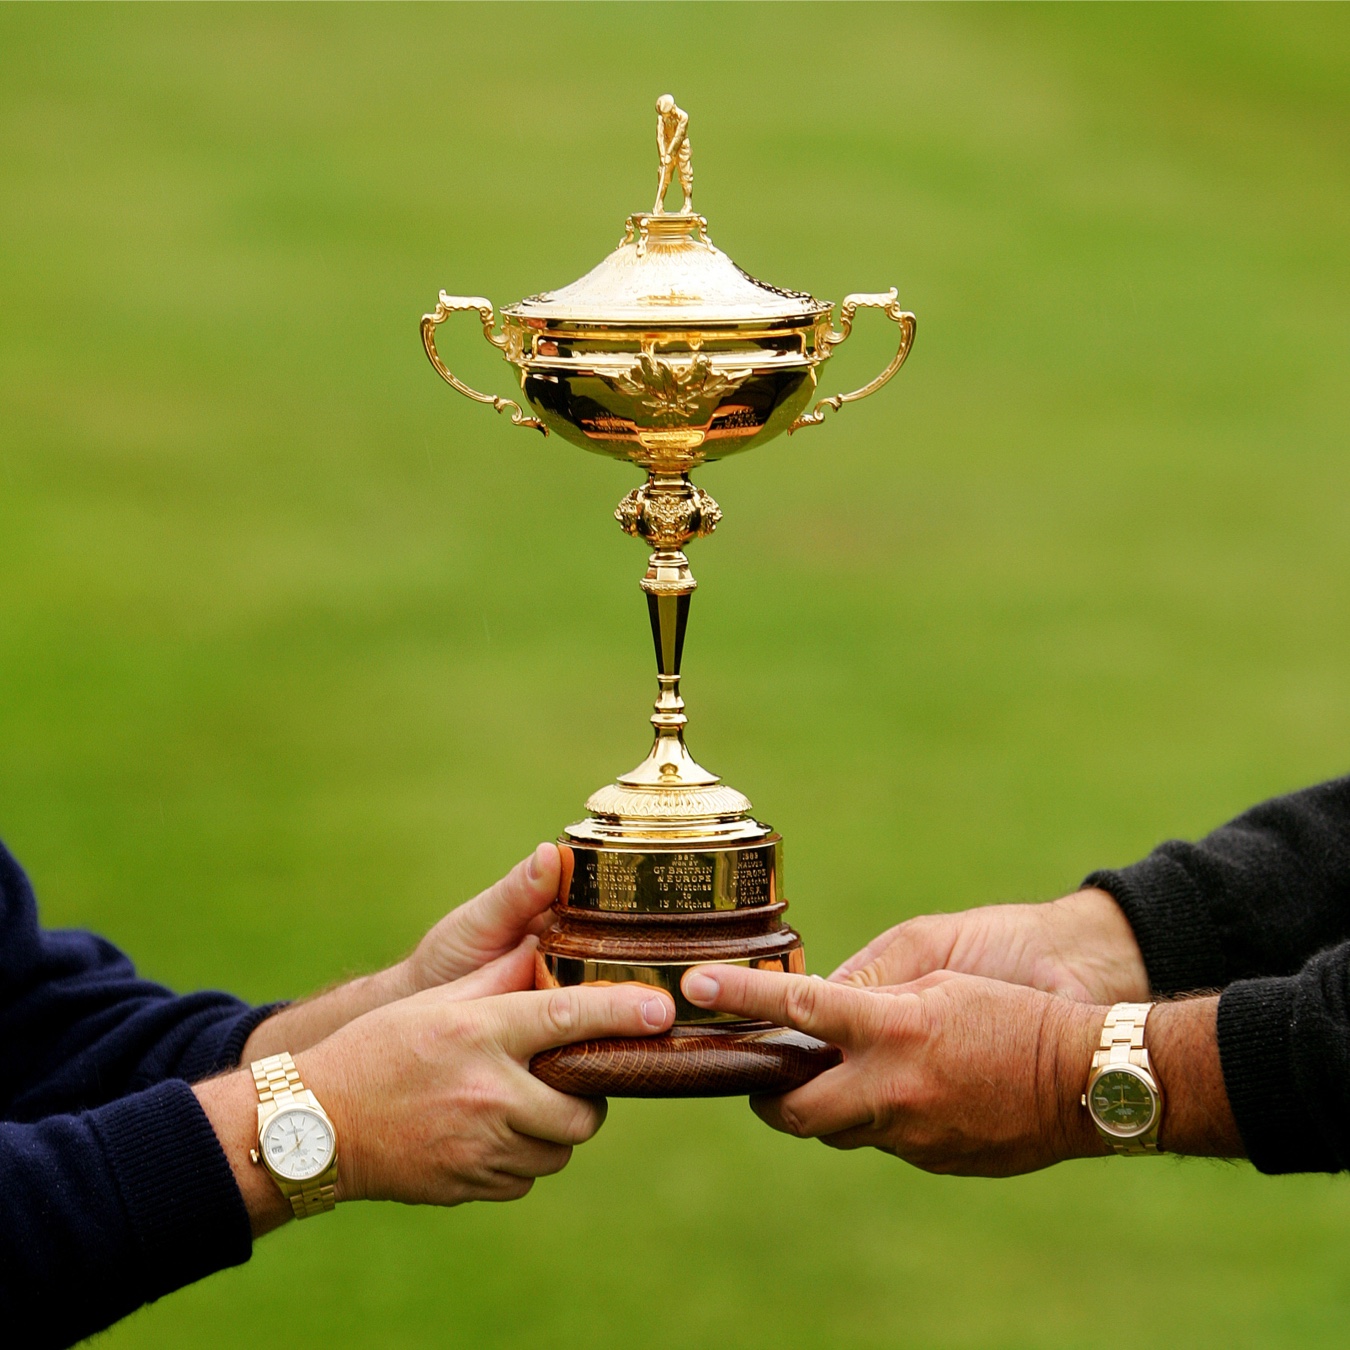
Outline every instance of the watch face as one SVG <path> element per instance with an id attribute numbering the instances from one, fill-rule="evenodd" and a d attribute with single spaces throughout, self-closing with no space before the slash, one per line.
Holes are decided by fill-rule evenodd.
<path id="1" fill-rule="evenodd" d="M 261 1140 L 262 1152 L 271 1170 L 290 1180 L 304 1181 L 319 1175 L 332 1159 L 335 1141 L 332 1128 L 324 1118 L 312 1109 L 301 1107 L 290 1107 L 273 1116 L 265 1126 Z"/>
<path id="2" fill-rule="evenodd" d="M 1102 1127 L 1111 1133 L 1127 1138 L 1142 1134 L 1151 1125 L 1156 1108 L 1155 1095 L 1140 1075 L 1125 1068 L 1105 1070 L 1096 1080 L 1090 1092 L 1089 1103 L 1093 1116 Z"/>

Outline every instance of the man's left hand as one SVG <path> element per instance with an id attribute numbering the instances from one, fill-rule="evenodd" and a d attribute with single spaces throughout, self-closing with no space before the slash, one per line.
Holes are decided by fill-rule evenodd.
<path id="1" fill-rule="evenodd" d="M 551 905 L 558 895 L 561 863 L 557 846 L 544 842 L 497 883 L 450 912 L 432 927 L 408 958 L 372 975 L 358 978 L 283 1009 L 257 1025 L 243 1048 L 241 1064 L 285 1049 L 294 1053 L 316 1044 L 358 1016 L 403 998 L 461 980 L 512 952 L 516 958 L 493 968 L 486 985 L 470 980 L 454 997 L 485 997 L 511 989 L 528 989 L 533 983 L 534 940 L 552 922 Z"/>

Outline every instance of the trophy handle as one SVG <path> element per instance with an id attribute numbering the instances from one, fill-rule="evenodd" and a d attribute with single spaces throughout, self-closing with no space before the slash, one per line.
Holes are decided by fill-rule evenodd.
<path id="1" fill-rule="evenodd" d="M 855 314 L 859 307 L 872 307 L 882 309 L 886 316 L 900 327 L 900 339 L 897 352 L 885 369 L 867 384 L 855 390 L 820 400 L 812 411 L 801 416 L 788 427 L 788 435 L 805 427 L 818 425 L 824 421 L 826 407 L 839 411 L 844 404 L 861 399 L 879 390 L 899 371 L 911 350 L 916 330 L 915 314 L 900 309 L 897 290 L 893 286 L 887 293 L 853 294 L 846 296 L 840 307 L 839 331 L 830 330 L 824 333 L 821 342 L 829 350 L 841 343 L 850 335 Z"/>
<path id="2" fill-rule="evenodd" d="M 512 400 L 476 391 L 455 376 L 440 360 L 435 343 L 435 328 L 452 313 L 476 309 L 487 341 L 500 349 L 506 346 L 506 334 L 494 334 L 495 318 L 492 302 L 482 297 L 456 297 L 441 291 L 434 312 L 422 316 L 420 327 L 423 343 L 429 359 L 438 374 L 458 392 L 474 401 L 490 405 L 499 413 L 511 408 L 511 420 L 514 425 L 538 429 L 545 437 L 550 433 L 542 422 L 525 414 L 519 404 Z"/>

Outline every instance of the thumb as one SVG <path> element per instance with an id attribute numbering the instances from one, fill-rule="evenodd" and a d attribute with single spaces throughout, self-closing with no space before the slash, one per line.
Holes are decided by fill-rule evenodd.
<path id="1" fill-rule="evenodd" d="M 596 984 L 510 994 L 487 1001 L 499 1025 L 499 1040 L 505 1051 L 523 1062 L 545 1049 L 594 1038 L 643 1036 L 665 1031 L 674 1023 L 674 1002 L 666 992 L 643 984 L 600 985 Z"/>
<path id="2" fill-rule="evenodd" d="M 831 980 L 865 988 L 902 984 L 918 978 L 931 971 L 946 968 L 952 960 L 960 932 L 960 919 L 947 915 L 928 915 L 909 920 L 886 931 L 831 975 Z"/>
<path id="3" fill-rule="evenodd" d="M 559 894 L 561 860 L 557 845 L 542 842 L 529 857 L 521 861 L 502 879 L 440 920 L 423 939 L 413 957 L 418 967 L 421 988 L 453 981 L 512 950 L 526 934 L 541 932 L 552 921 L 548 910 Z"/>

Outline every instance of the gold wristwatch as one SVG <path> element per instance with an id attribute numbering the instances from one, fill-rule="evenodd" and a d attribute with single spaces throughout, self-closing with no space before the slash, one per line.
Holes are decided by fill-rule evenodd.
<path id="1" fill-rule="evenodd" d="M 250 1064 L 259 1096 L 257 1148 L 249 1151 L 252 1162 L 263 1165 L 291 1204 L 297 1219 L 334 1209 L 337 1168 L 337 1139 L 334 1125 L 312 1093 L 304 1088 L 291 1055 L 283 1051 Z"/>
<path id="2" fill-rule="evenodd" d="M 1081 1100 L 1102 1137 L 1117 1154 L 1132 1156 L 1159 1153 L 1158 1138 L 1163 1110 L 1163 1095 L 1144 1044 L 1145 1024 L 1152 1004 L 1120 1003 L 1109 1009 L 1103 1028 L 1100 1049 L 1094 1053 L 1087 1089 Z"/>

